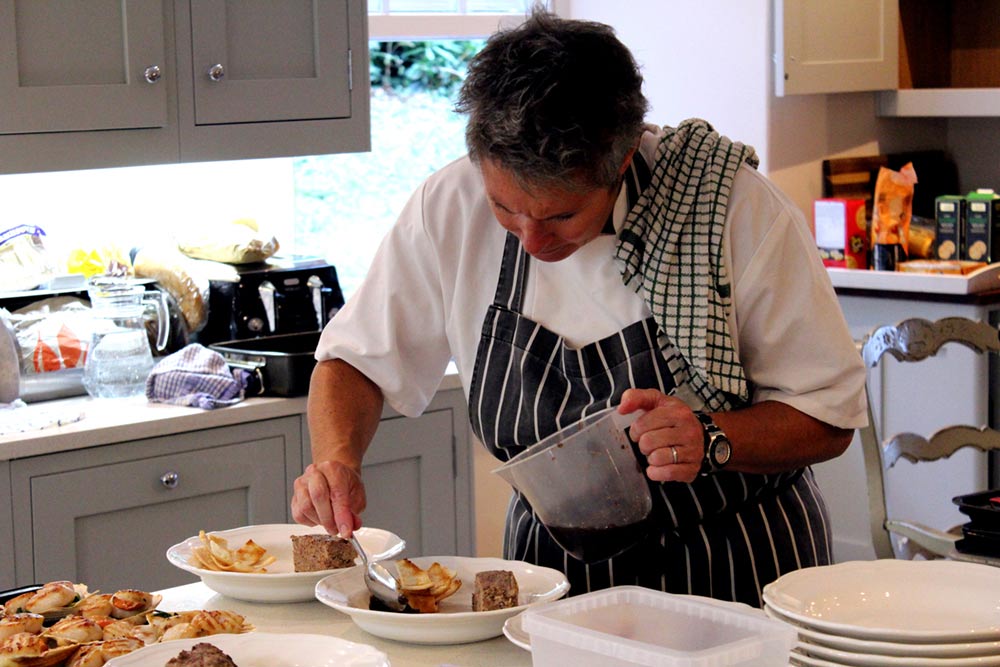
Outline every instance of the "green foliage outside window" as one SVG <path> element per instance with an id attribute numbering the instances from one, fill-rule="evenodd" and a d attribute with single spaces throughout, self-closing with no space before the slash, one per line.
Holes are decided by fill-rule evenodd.
<path id="1" fill-rule="evenodd" d="M 449 41 L 403 41 L 371 42 L 369 46 L 370 58 L 370 74 L 372 87 L 399 92 L 427 92 L 449 97 L 455 96 L 464 79 L 468 62 L 483 45 L 483 40 L 453 40 Z"/>

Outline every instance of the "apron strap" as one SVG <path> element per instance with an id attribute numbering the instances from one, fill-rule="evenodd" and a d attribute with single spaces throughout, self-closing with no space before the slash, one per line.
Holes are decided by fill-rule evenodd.
<path id="1" fill-rule="evenodd" d="M 516 236 L 508 231 L 506 236 L 501 267 L 494 299 L 494 305 L 516 312 L 520 312 L 528 273 L 528 257 Z"/>

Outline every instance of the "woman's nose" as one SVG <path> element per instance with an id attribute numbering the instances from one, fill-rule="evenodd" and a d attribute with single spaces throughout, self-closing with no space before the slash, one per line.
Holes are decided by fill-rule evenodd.
<path id="1" fill-rule="evenodd" d="M 519 227 L 518 236 L 526 252 L 530 254 L 539 250 L 545 245 L 547 235 L 541 229 L 539 223 L 527 218 L 522 218 Z"/>

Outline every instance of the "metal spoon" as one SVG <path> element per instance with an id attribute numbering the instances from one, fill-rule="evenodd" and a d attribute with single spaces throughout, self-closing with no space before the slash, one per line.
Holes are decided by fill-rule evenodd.
<path id="1" fill-rule="evenodd" d="M 369 561 L 367 555 L 356 537 L 352 534 L 350 540 L 363 561 L 365 583 L 371 594 L 388 609 L 395 611 L 404 611 L 407 606 L 406 599 L 401 593 L 399 584 L 395 577 L 383 566 L 378 561 Z"/>

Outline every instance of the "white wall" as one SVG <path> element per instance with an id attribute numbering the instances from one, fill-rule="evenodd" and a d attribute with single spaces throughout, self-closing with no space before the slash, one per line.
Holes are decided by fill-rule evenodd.
<path id="1" fill-rule="evenodd" d="M 773 30 L 772 0 L 631 0 L 625 5 L 604 0 L 561 0 L 557 8 L 564 15 L 610 23 L 643 67 L 647 95 L 653 107 L 649 120 L 663 124 L 674 124 L 688 117 L 701 117 L 711 122 L 720 133 L 754 146 L 761 158 L 761 169 L 811 218 L 812 200 L 822 195 L 822 161 L 827 158 L 942 147 L 945 139 L 945 125 L 942 121 L 883 119 L 875 117 L 875 95 L 870 93 L 776 97 L 773 92 Z"/>

